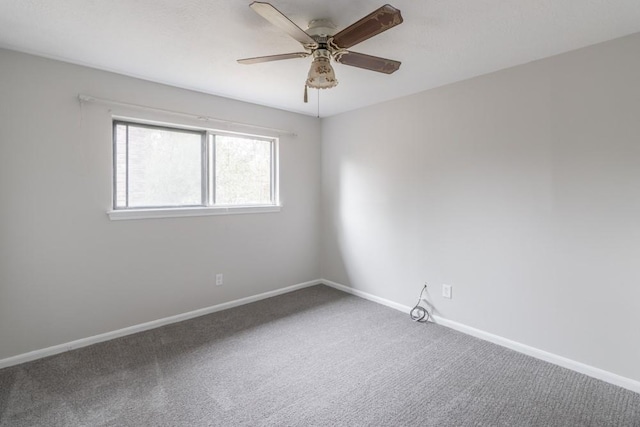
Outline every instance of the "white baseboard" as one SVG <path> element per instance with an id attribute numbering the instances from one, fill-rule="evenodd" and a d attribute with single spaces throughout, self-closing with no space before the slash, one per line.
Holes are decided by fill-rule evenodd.
<path id="1" fill-rule="evenodd" d="M 3 359 L 0 359 L 0 369 L 11 366 L 58 354 L 64 352 L 117 338 L 152 329 L 169 324 L 175 323 L 212 313 L 243 305 L 290 292 L 322 283 L 320 280 L 313 280 L 294 285 L 239 299 L 192 311 L 148 322 L 105 333 L 37 350 Z"/>
<path id="2" fill-rule="evenodd" d="M 640 382 L 632 379 L 579 362 L 536 348 L 484 331 L 438 316 L 432 316 L 435 323 L 496 344 L 527 355 L 586 375 L 635 392 L 640 394 Z M 341 284 L 322 278 L 319 282 L 347 293 L 390 307 L 408 314 L 412 308 Z"/>
<path id="3" fill-rule="evenodd" d="M 321 279 L 320 282 L 321 283 L 334 288 L 350 294 L 384 305 L 390 307 L 408 314 L 412 308 L 374 295 L 369 293 L 365 292 L 325 279 Z"/>
<path id="4" fill-rule="evenodd" d="M 319 284 L 323 284 L 353 295 L 375 302 L 406 313 L 410 311 L 411 307 L 325 279 L 318 279 L 212 306 L 140 324 L 109 332 L 25 353 L 0 360 L 0 369 L 46 357 L 79 348 L 167 325 L 261 300 Z M 536 348 L 453 321 L 437 316 L 432 316 L 435 323 L 502 346 L 527 355 L 552 363 L 635 392 L 640 394 L 640 382 Z"/>

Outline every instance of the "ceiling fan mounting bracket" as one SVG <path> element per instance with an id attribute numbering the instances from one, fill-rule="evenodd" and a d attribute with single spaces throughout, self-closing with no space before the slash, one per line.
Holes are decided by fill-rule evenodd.
<path id="1" fill-rule="evenodd" d="M 334 42 L 333 37 L 329 37 L 326 42 L 327 47 L 337 61 L 339 61 L 339 59 L 344 53 L 348 53 L 348 50 L 340 47 Z"/>
<path id="2" fill-rule="evenodd" d="M 307 31 L 305 32 L 315 39 L 317 35 L 324 38 L 334 35 L 336 31 L 336 27 L 331 20 L 327 19 L 316 19 L 309 22 Z"/>

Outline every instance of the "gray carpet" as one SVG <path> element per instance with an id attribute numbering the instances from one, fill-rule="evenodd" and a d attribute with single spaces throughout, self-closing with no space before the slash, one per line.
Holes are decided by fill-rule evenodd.
<path id="1" fill-rule="evenodd" d="M 266 300 L 13 367 L 0 370 L 0 426 L 342 426 L 640 426 L 640 395 L 436 325 L 414 323 L 404 313 L 322 286 L 316 286 Z"/>

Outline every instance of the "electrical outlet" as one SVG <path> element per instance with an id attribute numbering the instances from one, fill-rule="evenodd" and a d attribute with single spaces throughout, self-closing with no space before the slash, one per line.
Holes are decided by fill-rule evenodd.
<path id="1" fill-rule="evenodd" d="M 450 285 L 444 284 L 442 286 L 442 295 L 444 298 L 451 299 L 452 297 L 452 288 Z"/>
<path id="2" fill-rule="evenodd" d="M 220 286 L 223 285 L 223 274 L 219 273 L 220 274 L 216 274 L 216 286 Z"/>

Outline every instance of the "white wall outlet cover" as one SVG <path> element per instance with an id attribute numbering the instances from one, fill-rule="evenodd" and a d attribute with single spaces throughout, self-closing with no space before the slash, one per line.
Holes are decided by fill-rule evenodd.
<path id="1" fill-rule="evenodd" d="M 449 285 L 443 284 L 442 287 L 442 295 L 444 298 L 451 299 L 452 297 L 452 287 Z"/>
<path id="2" fill-rule="evenodd" d="M 215 279 L 216 277 L 216 284 L 217 286 L 221 286 L 223 283 L 223 274 L 216 274 Z"/>

